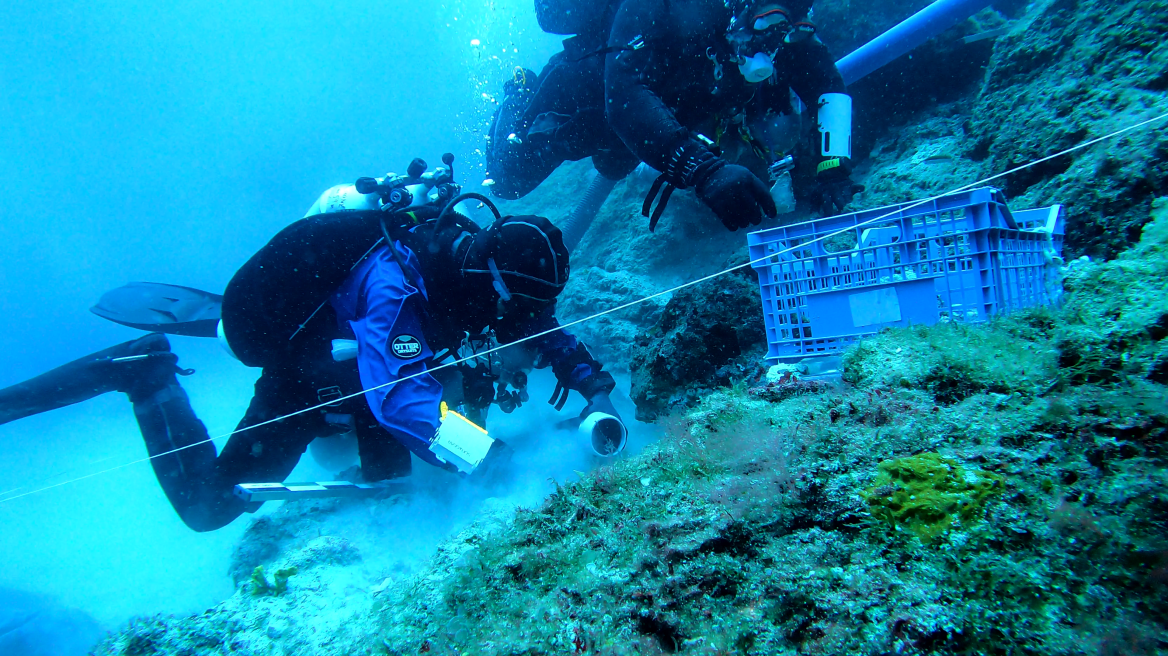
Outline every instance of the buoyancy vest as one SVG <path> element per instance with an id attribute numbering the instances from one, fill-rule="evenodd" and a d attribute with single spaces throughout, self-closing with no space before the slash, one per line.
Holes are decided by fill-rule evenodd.
<path id="1" fill-rule="evenodd" d="M 272 366 L 285 359 L 297 346 L 295 338 L 316 312 L 343 283 L 353 268 L 382 237 L 380 210 L 315 215 L 295 222 L 282 230 L 240 267 L 227 285 L 222 303 L 222 328 L 232 351 L 245 365 L 256 367 Z"/>
<path id="2" fill-rule="evenodd" d="M 233 354 L 246 365 L 256 367 L 277 366 L 304 348 L 325 348 L 317 342 L 334 331 L 326 322 L 334 316 L 327 302 L 357 265 L 378 246 L 386 232 L 396 241 L 411 249 L 433 276 L 456 275 L 457 266 L 449 252 L 452 243 L 464 233 L 475 234 L 479 227 L 467 218 L 456 219 L 457 228 L 446 235 L 438 253 L 430 253 L 428 247 L 438 213 L 437 207 L 420 207 L 409 211 L 388 214 L 380 210 L 340 211 L 312 215 L 287 226 L 238 269 L 225 289 L 221 311 L 223 332 Z M 451 288 L 447 280 L 436 280 L 439 288 Z"/>

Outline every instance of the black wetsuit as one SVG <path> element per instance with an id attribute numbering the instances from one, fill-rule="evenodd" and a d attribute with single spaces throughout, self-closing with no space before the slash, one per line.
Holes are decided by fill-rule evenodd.
<path id="1" fill-rule="evenodd" d="M 577 36 L 564 41 L 565 50 L 553 56 L 536 79 L 530 72 L 516 74 L 519 79 L 508 82 L 506 95 L 491 124 L 487 146 L 488 176 L 495 181 L 490 191 L 499 198 L 516 199 L 529 193 L 566 161 L 576 161 L 590 157 L 598 171 L 610 179 L 617 180 L 628 174 L 639 162 L 608 124 L 604 107 L 604 56 L 596 52 L 603 47 L 603 42 Z"/>
<path id="2" fill-rule="evenodd" d="M 775 73 L 766 83 L 748 84 L 734 63 L 726 32 L 732 13 L 720 0 L 625 0 L 617 14 L 608 41 L 622 46 L 642 38 L 645 47 L 619 50 L 608 55 L 605 74 L 607 116 L 610 124 L 639 159 L 664 172 L 670 155 L 696 132 L 715 139 L 720 122 L 739 115 L 760 116 L 767 112 L 788 113 L 792 110 L 788 88 L 793 90 L 813 112 L 822 93 L 845 92 L 843 81 L 827 48 L 817 38 L 783 46 L 774 57 Z M 721 77 L 717 80 L 713 55 L 721 65 Z"/>
<path id="3" fill-rule="evenodd" d="M 493 192 L 508 199 L 524 195 L 537 186 L 563 161 L 593 155 L 599 172 L 615 180 L 632 168 L 627 162 L 643 162 L 665 172 L 671 153 L 699 133 L 716 139 L 720 122 L 744 113 L 748 116 L 791 112 L 789 88 L 814 110 L 821 94 L 846 91 L 843 81 L 827 48 L 817 38 L 783 46 L 775 57 L 775 76 L 761 84 L 747 83 L 738 70 L 725 34 L 733 13 L 721 0 L 624 0 L 616 13 L 607 40 L 607 54 L 586 54 L 597 44 L 579 36 L 565 42 L 565 51 L 552 58 L 531 91 L 513 93 L 497 112 L 488 147 L 488 172 L 495 181 Z M 611 167 L 614 134 L 624 146 L 623 167 Z M 570 116 L 591 127 L 585 133 L 575 129 Z M 606 120 L 602 122 L 594 115 L 597 107 L 605 108 Z M 540 130 L 558 123 L 573 129 Z M 521 143 L 509 143 L 505 138 L 513 133 Z M 722 74 L 718 77 L 712 56 L 717 60 Z M 527 132 L 534 127 L 538 132 L 534 140 Z"/>
<path id="4" fill-rule="evenodd" d="M 236 272 L 223 295 L 222 317 L 233 352 L 247 365 L 262 368 L 248 410 L 218 455 L 203 423 L 196 416 L 175 375 L 175 360 L 163 335 L 154 334 L 92 354 L 0 391 L 0 424 L 75 403 L 115 390 L 128 393 L 159 483 L 181 519 L 195 531 L 210 531 L 224 526 L 250 508 L 232 493 L 236 484 L 284 481 L 314 438 L 355 430 L 363 474 L 369 481 L 397 477 L 410 473 L 410 452 L 380 427 L 361 394 L 336 405 L 265 424 L 269 421 L 363 389 L 355 360 L 336 362 L 331 358 L 331 339 L 352 339 L 338 325 L 333 307 L 325 302 L 365 253 L 380 237 L 380 212 L 321 215 L 298 221 L 283 230 Z M 118 363 L 116 359 L 150 357 Z"/>
<path id="5" fill-rule="evenodd" d="M 363 478 L 371 481 L 408 475 L 411 465 L 410 450 L 378 423 L 367 401 L 356 359 L 336 363 L 331 356 L 332 339 L 354 339 L 352 330 L 338 325 L 336 311 L 328 301 L 381 236 L 381 212 L 320 214 L 297 222 L 284 229 L 239 269 L 228 285 L 222 304 L 223 327 L 232 351 L 246 365 L 263 368 L 247 412 L 219 454 L 175 376 L 175 359 L 163 334 L 154 334 L 100 351 L 0 391 L 0 424 L 79 402 L 113 390 L 128 393 L 159 483 L 183 522 L 196 531 L 212 531 L 227 524 L 251 508 L 232 493 L 236 484 L 284 481 L 314 438 L 356 431 Z M 458 348 L 466 331 L 478 333 L 492 320 L 494 307 L 459 295 L 473 293 L 451 282 L 457 270 L 449 253 L 441 252 L 420 260 L 421 275 L 440 290 L 428 305 L 422 334 L 435 352 Z M 565 387 L 586 393 L 611 390 L 614 382 L 583 346 L 573 341 L 549 363 Z M 433 373 L 454 405 L 463 392 L 461 374 L 453 367 Z M 525 325 L 499 326 L 501 340 L 510 341 L 529 335 Z M 428 251 L 409 234 L 400 236 L 416 253 Z M 301 412 L 325 402 L 329 406 Z M 489 404 L 494 388 L 482 400 Z M 332 402 L 355 393 L 354 399 Z"/>

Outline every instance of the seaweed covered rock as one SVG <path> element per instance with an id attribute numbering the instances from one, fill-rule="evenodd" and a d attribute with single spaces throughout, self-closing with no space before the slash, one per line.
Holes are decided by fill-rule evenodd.
<path id="1" fill-rule="evenodd" d="M 1026 339 L 1024 331 L 1004 329 L 1010 325 L 1048 322 L 1048 312 L 1040 310 L 999 321 L 1004 330 L 990 332 L 978 325 L 944 324 L 886 331 L 862 342 L 844 354 L 844 381 L 865 388 L 890 388 L 921 389 L 931 393 L 937 404 L 951 405 L 977 394 L 989 392 L 1005 395 L 1016 394 L 1038 396 L 1056 379 L 1056 356 L 1050 345 Z"/>
<path id="2" fill-rule="evenodd" d="M 1168 516 L 1161 491 L 1168 482 L 1168 387 L 1134 376 L 1103 381 L 1059 377 L 1054 337 L 1079 320 L 1070 312 L 1034 312 L 975 326 L 938 325 L 883 333 L 865 354 L 844 359 L 871 365 L 856 386 L 826 386 L 771 402 L 737 388 L 709 391 L 689 412 L 663 420 L 664 439 L 644 453 L 562 486 L 541 508 L 520 511 L 510 529 L 485 539 L 455 540 L 460 555 L 454 573 L 445 560 L 406 587 L 380 628 L 391 653 L 474 649 L 489 654 L 793 653 L 870 654 L 1154 654 L 1165 643 L 1168 591 L 1157 574 L 1168 567 Z M 1087 287 L 1074 291 L 1070 307 L 1125 290 Z M 965 373 L 957 379 L 937 377 L 940 362 Z M 937 401 L 959 389 L 951 404 Z"/>
<path id="3" fill-rule="evenodd" d="M 986 164 L 986 173 L 997 173 L 1023 163 L 1030 162 L 1162 112 L 1168 89 L 1168 5 L 1164 0 L 1043 0 L 1031 4 L 1027 12 L 998 41 L 969 124 L 964 130 L 965 156 Z M 1068 252 L 1111 258 L 1136 241 L 1154 196 L 1168 192 L 1168 131 L 1147 128 L 1087 151 L 1054 159 L 1006 178 L 1005 191 L 1023 207 L 1061 202 L 1073 209 L 1067 237 Z"/>
<path id="4" fill-rule="evenodd" d="M 1168 590 L 1146 574 L 1168 566 L 1162 534 L 1168 528 L 1157 488 L 1168 483 L 1163 467 L 1168 408 L 1122 406 L 1133 389 L 1082 386 L 1053 400 L 978 392 L 954 406 L 935 406 L 929 392 L 904 388 L 881 390 L 840 387 L 768 404 L 736 388 L 711 392 L 684 416 L 664 421 L 665 438 L 642 454 L 563 485 L 541 507 L 519 511 L 510 529 L 489 536 L 459 535 L 429 571 L 398 588 L 379 629 L 390 653 L 466 652 L 490 654 L 799 653 L 850 654 L 1154 654 L 1164 635 Z M 1114 440 L 1114 423 L 1127 424 L 1141 417 L 1160 427 Z"/>
<path id="5" fill-rule="evenodd" d="M 310 654 L 367 654 L 377 647 L 371 615 L 385 586 L 371 586 L 371 574 L 354 565 L 361 561 L 360 553 L 345 539 L 335 536 L 320 536 L 299 547 L 286 545 L 268 569 L 257 565 L 232 597 L 201 614 L 184 618 L 160 616 L 136 619 L 115 635 L 110 635 L 93 649 L 94 656 L 244 656 Z"/>
<path id="6" fill-rule="evenodd" d="M 1001 476 L 977 470 L 966 470 L 955 461 L 935 453 L 924 453 L 919 455 L 880 462 L 879 473 L 873 486 L 863 493 L 871 508 L 873 516 L 899 528 L 906 528 L 925 540 L 934 540 L 949 530 L 956 521 L 968 523 L 980 520 L 989 497 L 1002 492 Z"/>
<path id="7" fill-rule="evenodd" d="M 340 499 L 317 499 L 293 502 L 285 505 L 275 513 L 259 517 L 249 524 L 243 537 L 233 550 L 229 573 L 236 586 L 248 580 L 255 568 L 269 563 L 283 553 L 306 546 L 313 539 L 319 537 L 322 518 L 335 512 L 344 502 Z"/>
<path id="8" fill-rule="evenodd" d="M 1074 263 L 1064 284 L 1068 291 L 1065 311 L 1072 319 L 1056 334 L 1060 364 L 1065 376 L 1086 380 L 1114 380 L 1123 376 L 1145 377 L 1160 383 L 1168 383 L 1168 236 L 1168 199 L 1159 199 L 1154 204 L 1151 221 L 1144 226 L 1140 243 L 1113 261 L 1100 264 L 1083 261 Z"/>
<path id="9" fill-rule="evenodd" d="M 660 413 L 672 407 L 693 405 L 704 392 L 756 375 L 765 342 L 758 284 L 745 275 L 727 275 L 716 280 L 679 291 L 669 301 L 656 324 L 650 329 L 637 335 L 631 359 L 632 386 L 631 397 L 637 407 L 637 420 L 652 421 Z"/>

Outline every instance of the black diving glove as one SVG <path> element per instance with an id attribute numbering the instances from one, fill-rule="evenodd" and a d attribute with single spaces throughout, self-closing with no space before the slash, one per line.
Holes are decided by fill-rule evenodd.
<path id="1" fill-rule="evenodd" d="M 610 400 L 608 392 L 603 391 L 595 394 L 589 399 L 587 404 L 580 414 L 580 418 L 583 419 L 594 413 L 600 413 L 609 415 L 624 422 Z"/>
<path id="2" fill-rule="evenodd" d="M 469 482 L 482 486 L 491 487 L 499 485 L 513 477 L 514 469 L 512 461 L 516 451 L 500 440 L 496 439 L 481 463 L 470 474 L 465 477 Z"/>
<path id="3" fill-rule="evenodd" d="M 822 216 L 833 216 L 841 213 L 857 193 L 864 191 L 865 187 L 854 182 L 851 178 L 852 167 L 849 159 L 843 157 L 827 158 L 817 166 L 816 183 L 809 196 L 812 208 Z"/>
<path id="4" fill-rule="evenodd" d="M 718 217 L 728 230 L 732 231 L 760 224 L 764 214 L 773 219 L 777 214 L 777 207 L 766 185 L 748 169 L 742 166 L 726 163 L 696 184 L 696 192 L 699 197 Z"/>
<path id="5" fill-rule="evenodd" d="M 764 214 L 772 218 L 777 215 L 777 209 L 766 185 L 745 167 L 731 164 L 716 155 L 704 144 L 691 140 L 677 148 L 667 162 L 664 177 L 679 189 L 694 188 L 698 196 L 718 217 L 721 222 L 731 231 L 760 224 Z"/>

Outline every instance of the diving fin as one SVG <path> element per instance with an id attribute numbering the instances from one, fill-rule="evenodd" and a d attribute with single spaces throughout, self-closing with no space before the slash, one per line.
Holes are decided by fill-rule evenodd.
<path id="1" fill-rule="evenodd" d="M 153 332 L 196 337 L 216 337 L 223 296 L 183 286 L 144 282 L 134 282 L 105 293 L 90 311 L 103 318 L 130 327 Z"/>

